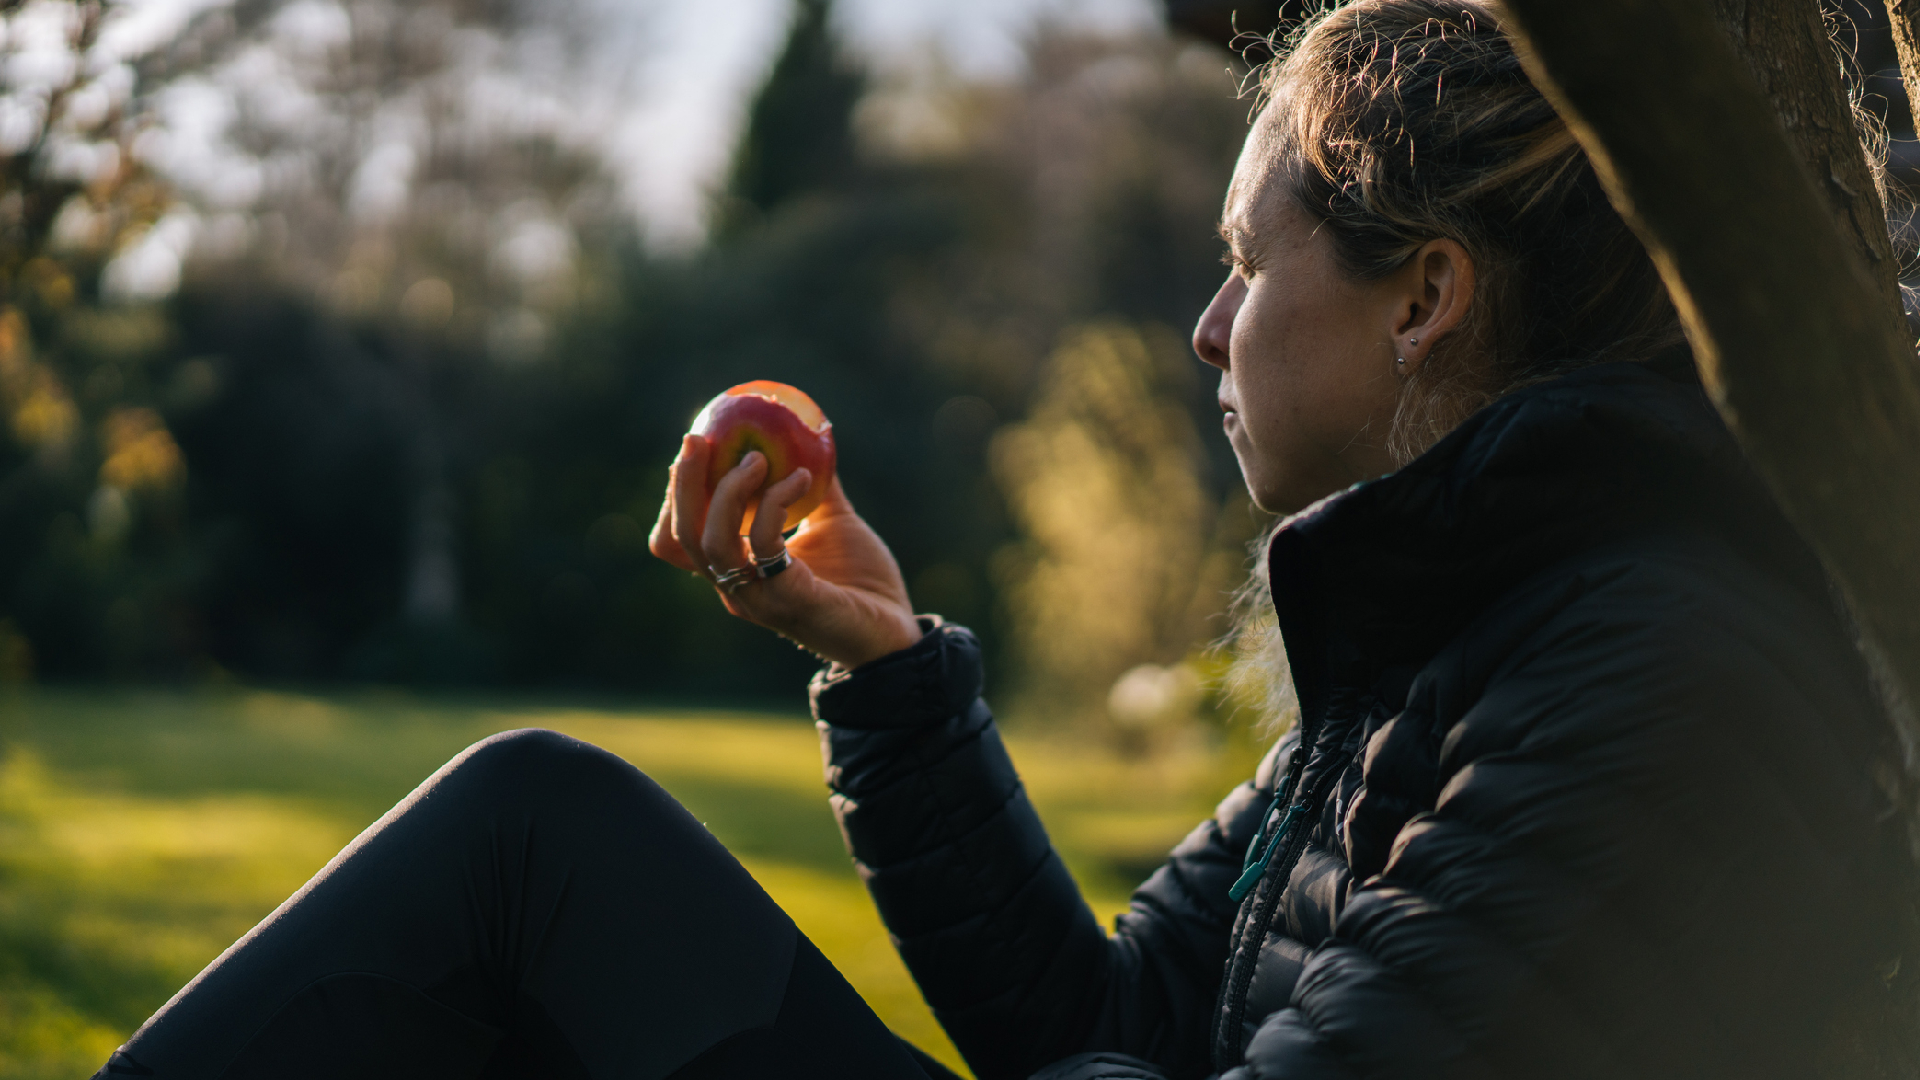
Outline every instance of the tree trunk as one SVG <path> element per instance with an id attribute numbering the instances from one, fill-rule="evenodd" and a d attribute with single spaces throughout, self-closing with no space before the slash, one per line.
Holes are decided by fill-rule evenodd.
<path id="1" fill-rule="evenodd" d="M 1708 0 L 1618 0 L 1572 3 L 1562 0 L 1502 0 L 1530 73 L 1572 124 L 1617 205 L 1646 243 L 1682 313 L 1704 379 L 1727 422 L 1792 519 L 1821 554 L 1849 600 L 1908 743 L 1908 772 L 1914 775 L 1912 693 L 1920 687 L 1920 431 L 1920 381 L 1904 326 L 1887 295 L 1888 259 L 1871 262 L 1870 228 L 1836 228 L 1835 208 L 1854 223 L 1868 190 L 1830 168 L 1811 173 L 1788 138 L 1832 137 L 1840 129 L 1817 121 L 1816 93 L 1803 87 L 1787 94 L 1808 109 L 1784 126 L 1753 73 L 1734 48 Z"/>
<path id="2" fill-rule="evenodd" d="M 1888 229 L 1883 189 L 1867 159 L 1853 114 L 1838 55 L 1824 23 L 1818 0 L 1713 0 L 1719 22 L 1752 79 L 1771 102 L 1796 155 L 1805 166 L 1834 215 L 1840 229 L 1862 257 L 1890 311 L 1901 312 L 1897 266 Z M 1918 9 L 1920 0 L 1909 0 Z"/>
<path id="3" fill-rule="evenodd" d="M 1920 125 L 1920 0 L 1886 0 L 1886 7 L 1904 85 L 1906 89 L 1910 113 L 1914 114 L 1916 123 Z"/>

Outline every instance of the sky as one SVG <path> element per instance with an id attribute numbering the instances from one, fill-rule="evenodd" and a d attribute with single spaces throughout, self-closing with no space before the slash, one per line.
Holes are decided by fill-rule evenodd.
<path id="1" fill-rule="evenodd" d="M 621 176 L 633 206 L 654 243 L 671 246 L 697 241 L 706 191 L 725 165 L 745 104 L 782 39 L 791 10 L 790 0 L 732 0 L 723 6 L 704 0 L 602 0 L 611 27 L 599 65 L 606 75 L 603 85 L 618 88 L 608 109 L 608 156 Z M 1114 33 L 1158 23 L 1157 0 L 838 0 L 837 13 L 844 36 L 859 53 L 876 58 L 924 55 L 928 46 L 939 49 L 960 73 L 981 78 L 1006 77 L 1018 72 L 1021 34 L 1040 17 L 1055 17 Z"/>

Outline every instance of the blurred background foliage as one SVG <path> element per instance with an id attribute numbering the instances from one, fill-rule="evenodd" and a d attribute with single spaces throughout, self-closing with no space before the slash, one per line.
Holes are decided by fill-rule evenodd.
<path id="1" fill-rule="evenodd" d="M 791 698 L 813 665 L 795 649 L 726 617 L 703 584 L 650 559 L 644 548 L 679 432 L 707 396 L 752 377 L 802 385 L 834 418 L 848 492 L 898 552 L 917 605 L 979 628 L 997 655 L 998 685 L 1050 710 L 1098 718 L 1116 678 L 1142 664 L 1178 665 L 1212 636 L 1254 525 L 1218 427 L 1211 385 L 1183 341 L 1222 273 L 1211 225 L 1249 114 L 1226 53 L 1152 32 L 1107 37 L 1042 23 L 1013 78 L 964 79 L 933 55 L 875 67 L 839 44 L 828 0 L 798 0 L 786 38 L 751 106 L 701 246 L 653 246 L 615 196 L 605 162 L 551 78 L 592 29 L 577 13 L 502 0 L 238 0 L 139 31 L 136 9 L 67 0 L 5 5 L 0 288 L 0 679 L 480 685 Z"/>

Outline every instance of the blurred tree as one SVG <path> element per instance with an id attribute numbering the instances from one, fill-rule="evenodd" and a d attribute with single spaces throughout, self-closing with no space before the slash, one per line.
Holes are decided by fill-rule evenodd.
<path id="1" fill-rule="evenodd" d="M 99 1 L 37 0 L 0 5 L 5 32 L 0 41 L 0 396 L 8 437 L 0 448 L 0 648 L 9 679 L 92 670 L 137 674 L 192 650 L 192 618 L 184 599 L 192 563 L 179 498 L 186 471 L 179 449 L 154 404 L 150 362 L 168 344 L 168 326 L 150 313 L 101 309 L 96 287 L 102 265 L 157 231 L 169 196 L 132 151 L 139 127 L 140 84 L 134 65 L 150 45 L 129 8 Z"/>
<path id="2" fill-rule="evenodd" d="M 128 150 L 132 132 L 125 122 L 136 78 L 118 49 L 100 44 L 115 7 L 104 0 L 11 2 L 0 4 L 9 31 L 2 49 L 6 62 L 0 93 L 6 122 L 0 136 L 0 295 L 11 305 L 26 299 L 22 290 L 52 290 L 55 300 L 74 287 L 63 266 L 43 261 L 53 252 L 57 224 L 64 224 L 60 255 L 85 262 L 115 251 L 128 233 L 146 227 L 164 198 Z"/>
<path id="3" fill-rule="evenodd" d="M 945 173 L 965 213 L 966 244 L 954 258 L 903 282 L 899 314 L 913 338 L 928 342 L 935 362 L 973 386 L 1005 417 L 1023 412 L 1046 358 L 1070 328 L 1109 316 L 1186 331 L 1221 282 L 1220 245 L 1212 226 L 1248 121 L 1248 107 L 1234 96 L 1240 72 L 1213 50 L 1152 35 L 1108 40 L 1053 27 L 1042 29 L 1030 44 L 1024 77 L 1012 86 L 953 86 L 914 80 L 883 88 L 881 97 L 862 112 L 881 150 Z M 1238 479 L 1224 440 L 1209 441 L 1210 489 L 1227 491 Z M 1185 383 L 1196 418 L 1218 410 L 1202 379 Z M 911 139 L 937 122 L 953 134 L 932 147 Z"/>
<path id="4" fill-rule="evenodd" d="M 195 516 L 246 551 L 205 595 L 219 657 L 248 671 L 289 676 L 456 679 L 488 678 L 491 652 L 464 616 L 464 474 L 486 456 L 493 432 L 474 428 L 495 369 L 537 362 L 578 294 L 582 233 L 604 232 L 613 215 L 609 181 L 565 93 L 565 58 L 525 54 L 540 25 L 522 4 L 469 0 L 254 3 L 207 13 L 155 63 L 177 79 L 189 71 L 218 95 L 224 120 L 202 139 L 177 138 L 152 151 L 208 214 L 180 301 L 184 325 L 196 331 L 182 349 L 211 357 L 223 389 L 182 431 L 196 465 Z M 287 487 L 301 489 L 308 513 L 284 513 Z M 276 350 L 257 336 L 274 324 L 287 332 Z M 315 398 L 289 395 L 303 381 Z"/>
<path id="5" fill-rule="evenodd" d="M 31 652 L 46 675 L 179 673 L 209 659 L 259 675 L 339 675 L 357 655 L 369 673 L 406 675 L 448 663 L 471 677 L 484 654 L 460 628 L 458 472 L 480 434 L 462 427 L 485 370 L 532 361 L 575 300 L 581 231 L 607 232 L 609 186 L 556 73 L 566 71 L 563 13 L 495 0 L 421 2 L 252 0 L 206 5 L 118 5 L 92 0 L 0 4 L 0 170 L 0 396 L 12 440 L 0 452 L 0 649 L 14 673 Z"/>
<path id="6" fill-rule="evenodd" d="M 764 85 L 751 104 L 715 221 L 714 233 L 726 238 L 795 198 L 828 189 L 848 179 L 856 163 L 856 152 L 852 122 L 854 109 L 866 90 L 865 72 L 845 57 L 831 26 L 832 0 L 797 0 L 793 25 Z"/>

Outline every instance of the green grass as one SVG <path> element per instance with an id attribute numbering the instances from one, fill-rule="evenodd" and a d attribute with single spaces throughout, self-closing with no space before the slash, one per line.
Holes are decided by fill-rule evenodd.
<path id="1" fill-rule="evenodd" d="M 894 1029 L 958 1068 L 959 1058 L 922 1004 L 851 869 L 824 798 L 817 735 L 803 717 L 678 710 L 552 708 L 386 695 L 302 696 L 266 692 L 186 693 L 42 690 L 0 697 L 0 1076 L 21 1079 L 86 1076 L 183 983 L 324 864 L 336 850 L 460 748 L 493 732 L 522 727 L 552 727 L 623 755 L 669 789 L 731 849 Z M 1009 739 L 1030 791 L 1101 920 L 1124 908 L 1126 892 L 1250 764 L 1245 753 L 1189 747 L 1140 760 L 1123 759 L 1073 740 Z"/>

